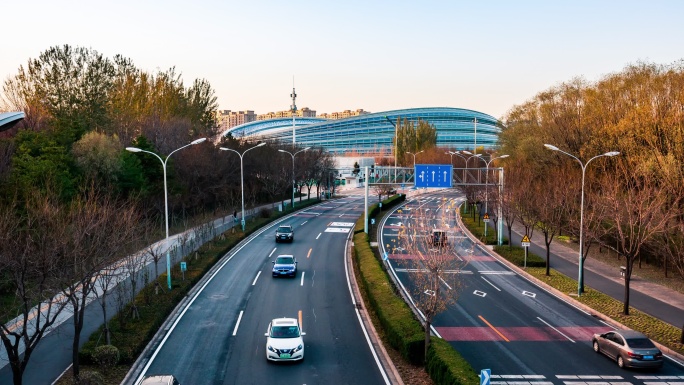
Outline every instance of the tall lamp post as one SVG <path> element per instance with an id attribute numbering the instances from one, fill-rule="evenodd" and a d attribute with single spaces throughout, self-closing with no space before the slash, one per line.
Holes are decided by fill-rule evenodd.
<path id="1" fill-rule="evenodd" d="M 294 208 L 295 202 L 294 198 L 295 184 L 295 156 L 299 153 L 307 150 L 311 147 L 307 147 L 303 149 L 294 153 L 294 154 L 288 151 L 280 149 L 277 151 L 291 155 L 292 159 L 292 196 L 291 207 Z"/>
<path id="2" fill-rule="evenodd" d="M 485 161 L 486 166 L 486 170 L 485 195 L 485 214 L 488 214 L 488 172 L 489 166 L 493 160 L 498 159 L 506 158 L 510 156 L 508 155 L 503 155 L 496 157 L 492 158 L 488 161 Z M 485 239 L 487 236 L 487 231 L 488 225 L 489 224 L 485 223 Z"/>
<path id="3" fill-rule="evenodd" d="M 168 160 L 172 154 L 186 147 L 204 142 L 207 138 L 200 138 L 171 152 L 164 160 L 160 156 L 153 152 L 134 147 L 126 147 L 126 150 L 134 153 L 141 152 L 153 155 L 159 159 L 163 166 L 164 188 L 165 214 L 165 237 L 167 249 L 166 255 L 167 273 L 167 283 L 169 291 L 172 287 L 171 282 L 171 268 L 169 239 L 168 203 L 167 180 L 167 175 L 166 168 Z"/>
<path id="4" fill-rule="evenodd" d="M 394 141 L 394 164 L 395 178 L 394 182 L 396 183 L 397 162 L 398 150 L 398 129 L 396 124 L 390 119 L 386 116 L 385 115 L 385 119 L 391 123 L 395 130 Z"/>
<path id="5" fill-rule="evenodd" d="M 242 197 L 241 222 L 242 231 L 246 230 L 245 229 L 245 223 L 244 200 L 244 182 L 243 161 L 243 157 L 246 152 L 255 148 L 260 147 L 267 143 L 263 142 L 257 145 L 246 150 L 241 153 L 235 150 L 229 148 L 221 147 L 220 146 L 220 150 L 227 151 L 231 151 L 237 153 L 240 158 L 241 180 L 241 193 Z"/>
<path id="6" fill-rule="evenodd" d="M 581 193 L 580 220 L 579 249 L 579 259 L 578 264 L 579 268 L 578 277 L 578 295 L 579 297 L 584 290 L 583 261 L 583 217 L 584 195 L 585 171 L 590 162 L 601 157 L 610 157 L 619 155 L 621 152 L 612 151 L 595 156 L 584 163 L 578 158 L 570 153 L 566 152 L 551 144 L 543 144 L 548 149 L 562 153 L 575 159 L 580 165 L 582 170 Z"/>
<path id="7" fill-rule="evenodd" d="M 416 155 L 421 153 L 425 151 L 423 150 L 420 151 L 416 153 L 408 152 L 405 153 L 413 155 L 413 163 L 415 169 L 416 158 Z"/>

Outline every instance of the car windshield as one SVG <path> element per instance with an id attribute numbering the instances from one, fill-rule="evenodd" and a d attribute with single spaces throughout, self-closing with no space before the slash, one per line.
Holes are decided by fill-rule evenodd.
<path id="1" fill-rule="evenodd" d="M 634 338 L 632 339 L 627 339 L 627 343 L 630 347 L 635 348 L 639 348 L 648 349 L 655 348 L 655 346 L 649 339 L 645 338 Z"/>
<path id="2" fill-rule="evenodd" d="M 293 259 L 292 257 L 278 257 L 276 260 L 276 264 L 294 264 Z"/>
<path id="3" fill-rule="evenodd" d="M 278 228 L 278 232 L 290 232 L 291 230 L 291 228 L 289 226 L 285 227 L 287 226 L 282 226 Z"/>
<path id="4" fill-rule="evenodd" d="M 295 338 L 300 336 L 299 330 L 298 326 L 273 326 L 271 330 L 271 338 Z"/>

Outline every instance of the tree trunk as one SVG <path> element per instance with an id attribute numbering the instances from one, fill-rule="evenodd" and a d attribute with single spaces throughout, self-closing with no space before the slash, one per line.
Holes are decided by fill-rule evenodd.
<path id="1" fill-rule="evenodd" d="M 627 261 L 626 266 L 626 270 L 624 279 L 625 283 L 624 299 L 623 314 L 625 315 L 629 315 L 630 284 L 632 269 L 632 264 L 629 260 L 629 257 L 626 257 Z"/>
<path id="2" fill-rule="evenodd" d="M 550 244 L 553 238 L 549 239 L 549 237 L 548 232 L 544 232 L 545 241 L 546 249 L 546 276 L 550 276 Z"/>
<path id="3" fill-rule="evenodd" d="M 430 329 L 431 323 L 430 321 L 426 319 L 425 328 L 425 333 L 424 354 L 424 362 L 426 362 L 427 358 L 428 350 L 430 342 Z"/>

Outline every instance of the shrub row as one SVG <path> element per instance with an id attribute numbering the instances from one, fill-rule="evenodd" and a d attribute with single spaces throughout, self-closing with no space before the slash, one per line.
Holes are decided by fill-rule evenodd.
<path id="1" fill-rule="evenodd" d="M 436 384 L 473 384 L 478 382 L 478 377 L 470 365 L 453 349 L 449 343 L 436 337 L 432 337 L 427 357 L 424 356 L 424 344 L 425 340 L 423 327 L 404 300 L 399 296 L 384 267 L 378 254 L 370 247 L 368 235 L 363 232 L 363 216 L 357 222 L 356 228 L 361 230 L 354 235 L 354 256 L 363 288 L 370 305 L 376 314 L 386 336 L 388 343 L 395 349 L 401 353 L 404 358 L 415 365 L 425 365 L 428 373 Z M 382 202 L 382 210 L 387 209 L 405 200 L 405 196 L 395 196 Z M 369 211 L 369 220 L 380 212 L 378 205 L 374 205 Z"/>

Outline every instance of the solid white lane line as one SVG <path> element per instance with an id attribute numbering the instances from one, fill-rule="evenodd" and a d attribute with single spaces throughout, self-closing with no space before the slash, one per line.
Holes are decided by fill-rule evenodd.
<path id="1" fill-rule="evenodd" d="M 446 281 L 443 279 L 441 278 L 443 277 L 439 277 L 439 278 L 445 286 L 446 285 L 451 291 L 452 287 L 448 285 Z"/>
<path id="2" fill-rule="evenodd" d="M 305 221 L 299 226 L 302 226 L 308 222 L 309 221 Z"/>
<path id="3" fill-rule="evenodd" d="M 574 343 L 575 343 L 575 341 L 548 323 L 541 318 L 539 317 L 536 318 L 538 319 L 545 324 L 563 336 L 570 341 Z"/>
<path id="4" fill-rule="evenodd" d="M 261 271 L 259 271 L 256 276 L 252 284 L 253 287 L 256 283 L 261 273 Z"/>
<path id="5" fill-rule="evenodd" d="M 301 281 L 300 286 L 303 286 L 304 280 L 305 272 L 302 272 Z"/>
<path id="6" fill-rule="evenodd" d="M 318 238 L 320 237 L 322 233 L 318 233 L 320 234 L 316 237 L 316 239 L 320 239 Z"/>
<path id="7" fill-rule="evenodd" d="M 240 311 L 239 316 L 232 334 L 232 336 L 235 336 L 237 332 L 239 326 L 243 313 L 243 311 Z"/>
<path id="8" fill-rule="evenodd" d="M 269 253 L 269 258 L 273 255 L 277 248 L 274 248 L 270 254 Z"/>
<path id="9" fill-rule="evenodd" d="M 490 282 L 490 281 L 483 277 L 480 277 L 493 287 L 497 290 L 501 292 L 501 289 L 500 289 L 496 286 Z"/>

